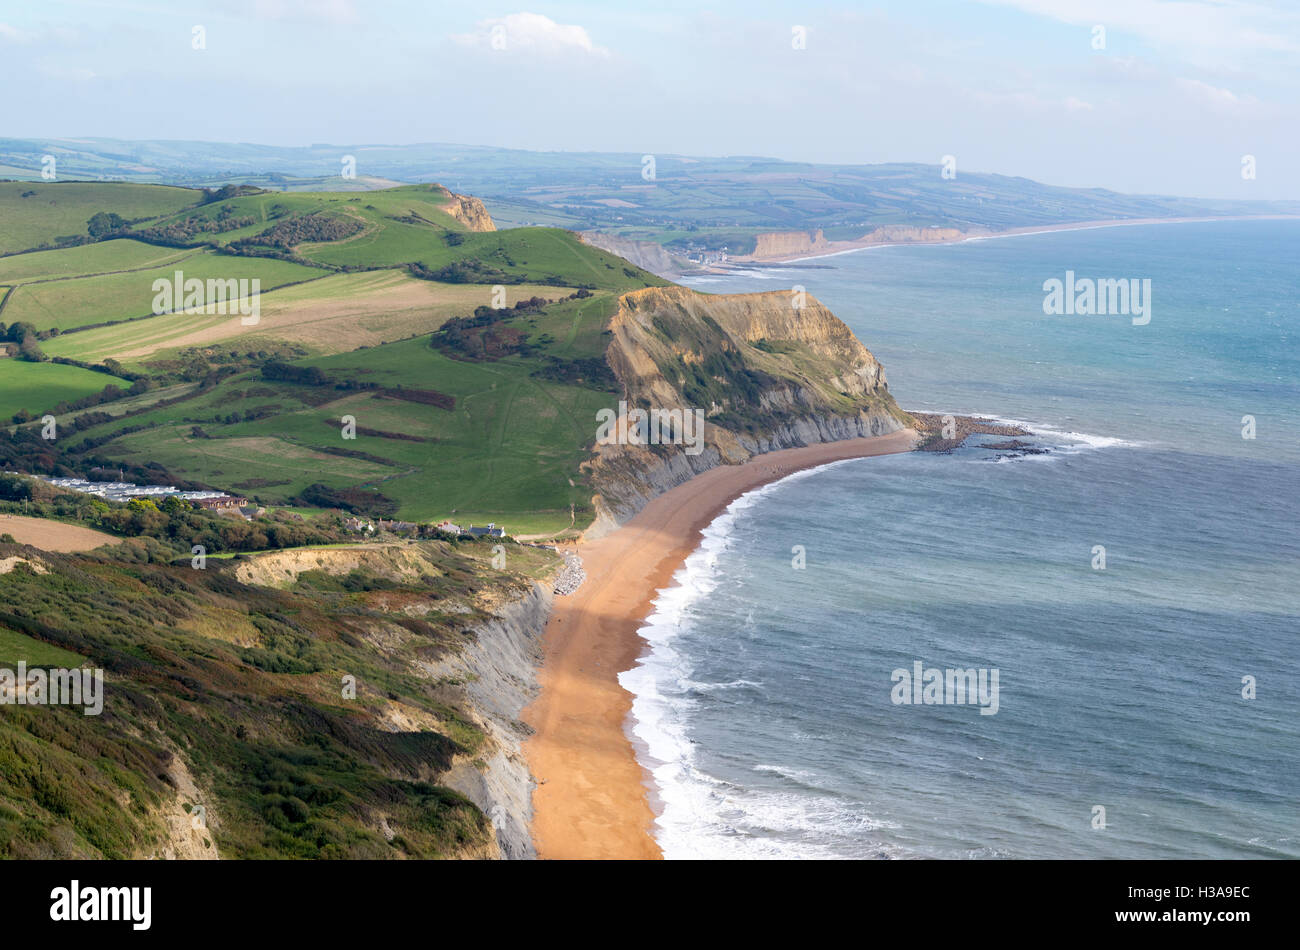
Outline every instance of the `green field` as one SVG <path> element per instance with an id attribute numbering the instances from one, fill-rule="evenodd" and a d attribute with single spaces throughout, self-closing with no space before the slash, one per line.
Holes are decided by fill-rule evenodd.
<path id="1" fill-rule="evenodd" d="M 0 255 L 32 249 L 66 235 L 85 235 L 87 221 L 97 212 L 110 210 L 129 220 L 168 215 L 197 202 L 201 196 L 197 190 L 167 186 L 114 183 L 110 185 L 82 182 L 0 182 L 0 220 L 4 225 L 0 230 Z"/>
<path id="2" fill-rule="evenodd" d="M 76 669 L 85 663 L 85 657 L 0 626 L 0 668 L 14 669 L 19 661 L 25 662 L 29 668 L 34 667 Z"/>
<path id="3" fill-rule="evenodd" d="M 159 279 L 171 282 L 179 269 L 186 279 L 260 279 L 262 293 L 287 284 L 324 277 L 329 272 L 284 261 L 220 255 L 210 251 L 195 254 L 173 264 L 144 270 L 91 277 L 78 277 L 19 285 L 9 296 L 2 317 L 9 323 L 28 322 L 39 330 L 57 329 L 64 331 L 88 325 L 146 317 L 152 314 L 155 295 L 152 282 Z M 189 316 L 176 313 L 169 319 L 183 319 Z"/>
<path id="4" fill-rule="evenodd" d="M 0 281 L 13 286 L 1 315 L 6 325 L 31 324 L 46 355 L 94 363 L 111 357 L 131 372 L 145 373 L 152 391 L 92 410 L 115 418 L 83 431 L 98 458 L 253 497 L 265 504 L 321 508 L 302 492 L 314 485 L 360 497 L 408 520 L 496 521 L 517 532 L 560 531 L 589 522 L 591 492 L 580 471 L 595 439 L 595 411 L 615 403 L 602 334 L 619 293 L 666 282 L 561 230 L 537 227 L 475 232 L 445 209 L 477 214 L 438 185 L 414 185 L 372 192 L 258 192 L 197 203 L 199 194 L 172 189 L 169 213 L 141 221 L 140 186 L 85 185 L 81 202 L 63 218 L 103 210 L 132 220 L 127 237 L 0 259 Z M 229 314 L 152 314 L 156 279 L 170 280 L 177 269 L 188 279 L 261 279 L 263 322 L 251 328 Z M 102 389 L 112 377 L 71 366 L 10 360 L 0 370 L 0 413 L 38 412 Z M 477 362 L 431 347 L 429 334 L 449 320 L 489 312 L 503 294 L 505 307 L 540 298 L 550 304 L 505 313 L 490 323 L 513 342 L 501 353 Z M 264 376 L 260 367 L 273 358 L 323 372 L 328 382 L 308 384 Z M 357 419 L 357 439 L 342 440 L 337 420 L 347 414 Z M 431 402 L 392 393 L 402 388 L 442 393 Z M 196 385 L 217 367 L 226 375 Z"/>
<path id="5" fill-rule="evenodd" d="M 139 463 L 158 462 L 177 476 L 217 484 L 276 504 L 318 481 L 339 489 L 359 485 L 374 488 L 400 504 L 399 516 L 411 520 L 495 521 L 526 533 L 562 530 L 571 524 L 570 504 L 585 512 L 591 495 L 577 475 L 595 437 L 595 411 L 618 400 L 611 392 L 535 378 L 538 359 L 515 357 L 480 364 L 451 359 L 430 347 L 427 334 L 414 339 L 334 356 L 305 360 L 297 365 L 319 367 L 332 379 L 350 379 L 390 388 L 434 389 L 456 398 L 455 409 L 448 410 L 368 392 L 340 392 L 266 381 L 252 374 L 235 378 L 209 393 L 164 409 L 88 430 L 95 439 L 143 422 L 151 428 L 122 435 L 103 449 L 107 455 Z M 600 353 L 612 298 L 601 296 L 553 305 L 527 329 L 538 338 L 549 337 L 548 355 L 568 359 Z M 358 427 L 386 435 L 358 434 L 355 440 L 343 440 L 337 419 L 352 414 Z M 223 421 L 231 414 L 263 416 L 249 421 Z M 335 454 L 339 450 L 359 452 L 374 458 L 351 458 Z M 395 432 L 428 442 L 391 438 Z M 191 434 L 198 423 L 205 437 Z"/>
<path id="6" fill-rule="evenodd" d="M 22 283 L 39 280 L 60 280 L 79 276 L 141 270 L 183 259 L 194 254 L 192 250 L 155 246 L 128 239 L 119 239 L 70 248 L 29 253 L 0 258 L 0 284 Z"/>
<path id="7" fill-rule="evenodd" d="M 102 390 L 111 382 L 124 389 L 130 384 L 107 374 L 64 364 L 28 362 L 14 358 L 0 358 L 0 419 L 6 421 L 22 408 L 36 416 L 65 401 L 72 401 Z"/>

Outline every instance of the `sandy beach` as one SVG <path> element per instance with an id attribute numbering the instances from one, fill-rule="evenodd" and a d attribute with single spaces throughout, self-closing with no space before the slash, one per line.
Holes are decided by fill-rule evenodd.
<path id="1" fill-rule="evenodd" d="M 633 697 L 618 684 L 618 674 L 632 667 L 645 645 L 637 632 L 651 609 L 656 590 L 669 586 L 673 575 L 700 541 L 702 530 L 741 494 L 794 472 L 844 459 L 910 451 L 917 437 L 911 429 L 887 435 L 802 447 L 762 455 L 743 465 L 716 467 L 650 502 L 638 515 L 607 537 L 577 545 L 587 576 L 579 591 L 557 599 L 545 633 L 539 696 L 521 715 L 536 731 L 523 748 L 538 785 L 534 793 L 533 837 L 541 859 L 661 858 L 650 832 L 653 816 L 647 793 L 649 778 L 637 761 L 624 729 Z"/>

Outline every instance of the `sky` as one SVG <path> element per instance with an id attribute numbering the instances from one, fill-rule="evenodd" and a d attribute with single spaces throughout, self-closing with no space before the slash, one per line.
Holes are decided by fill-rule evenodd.
<path id="1" fill-rule="evenodd" d="M 939 162 L 952 155 L 958 170 L 996 172 L 1061 185 L 1212 198 L 1300 199 L 1300 3 L 1295 0 L 892 0 L 831 3 L 685 0 L 566 2 L 441 3 L 410 0 L 197 0 L 190 2 L 0 1 L 0 135 L 18 138 L 194 139 L 283 145 L 441 142 L 558 151 L 597 151 L 718 156 L 753 155 L 833 163 Z M 1255 177 L 1242 175 L 1247 155 Z"/>

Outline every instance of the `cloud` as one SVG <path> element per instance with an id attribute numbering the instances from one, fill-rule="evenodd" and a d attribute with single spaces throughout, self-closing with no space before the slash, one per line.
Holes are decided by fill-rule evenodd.
<path id="1" fill-rule="evenodd" d="M 1080 111 L 1094 111 L 1094 106 L 1088 102 L 1075 97 L 1069 97 L 1064 100 L 1064 105 L 1067 111 L 1075 112 Z"/>
<path id="2" fill-rule="evenodd" d="M 1259 102 L 1255 97 L 1248 95 L 1240 96 L 1227 89 L 1217 87 L 1197 79 L 1179 78 L 1174 81 L 1177 87 L 1199 103 L 1221 110 L 1231 110 L 1243 105 L 1252 106 Z"/>
<path id="3" fill-rule="evenodd" d="M 5 23 L 0 23 L 0 37 L 9 42 L 18 43 L 26 43 L 31 42 L 34 38 L 34 34 L 23 31 Z"/>
<path id="4" fill-rule="evenodd" d="M 1247 52 L 1259 51 L 1286 52 L 1300 51 L 1300 16 L 1293 12 L 1274 9 L 1256 3 L 1213 0 L 1015 0 L 979 0 L 985 4 L 1014 7 L 1024 12 L 1080 27 L 1105 26 L 1108 32 L 1130 33 L 1155 43 L 1183 49 Z"/>
<path id="5" fill-rule="evenodd" d="M 579 53 L 598 56 L 610 55 L 607 49 L 594 45 L 586 29 L 578 25 L 561 25 L 543 15 L 523 12 L 477 22 L 474 33 L 452 35 L 451 39 L 459 45 L 480 49 L 533 52 L 548 55 Z"/>

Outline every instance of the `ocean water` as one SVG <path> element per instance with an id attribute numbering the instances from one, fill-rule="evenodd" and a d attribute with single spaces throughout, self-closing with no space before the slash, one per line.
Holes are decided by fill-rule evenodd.
<path id="1" fill-rule="evenodd" d="M 1242 221 L 1080 230 L 931 247 L 881 248 L 694 283 L 705 292 L 739 292 L 801 285 L 833 309 L 883 362 L 898 402 L 908 409 L 972 413 L 1027 422 L 1046 454 L 999 457 L 979 435 L 951 456 L 920 453 L 842 462 L 787 478 L 743 497 L 714 523 L 642 629 L 650 650 L 621 680 L 635 695 L 629 731 L 655 781 L 656 836 L 667 857 L 1223 858 L 1300 857 L 1300 341 L 1300 222 Z M 1070 269 L 1080 277 L 1151 279 L 1151 322 L 1137 327 L 1128 316 L 1044 315 L 1042 283 Z M 897 704 L 893 671 L 926 668 L 998 671 L 997 712 L 983 716 L 979 704 Z M 1243 439 L 1243 416 L 1254 417 L 1255 439 Z"/>

